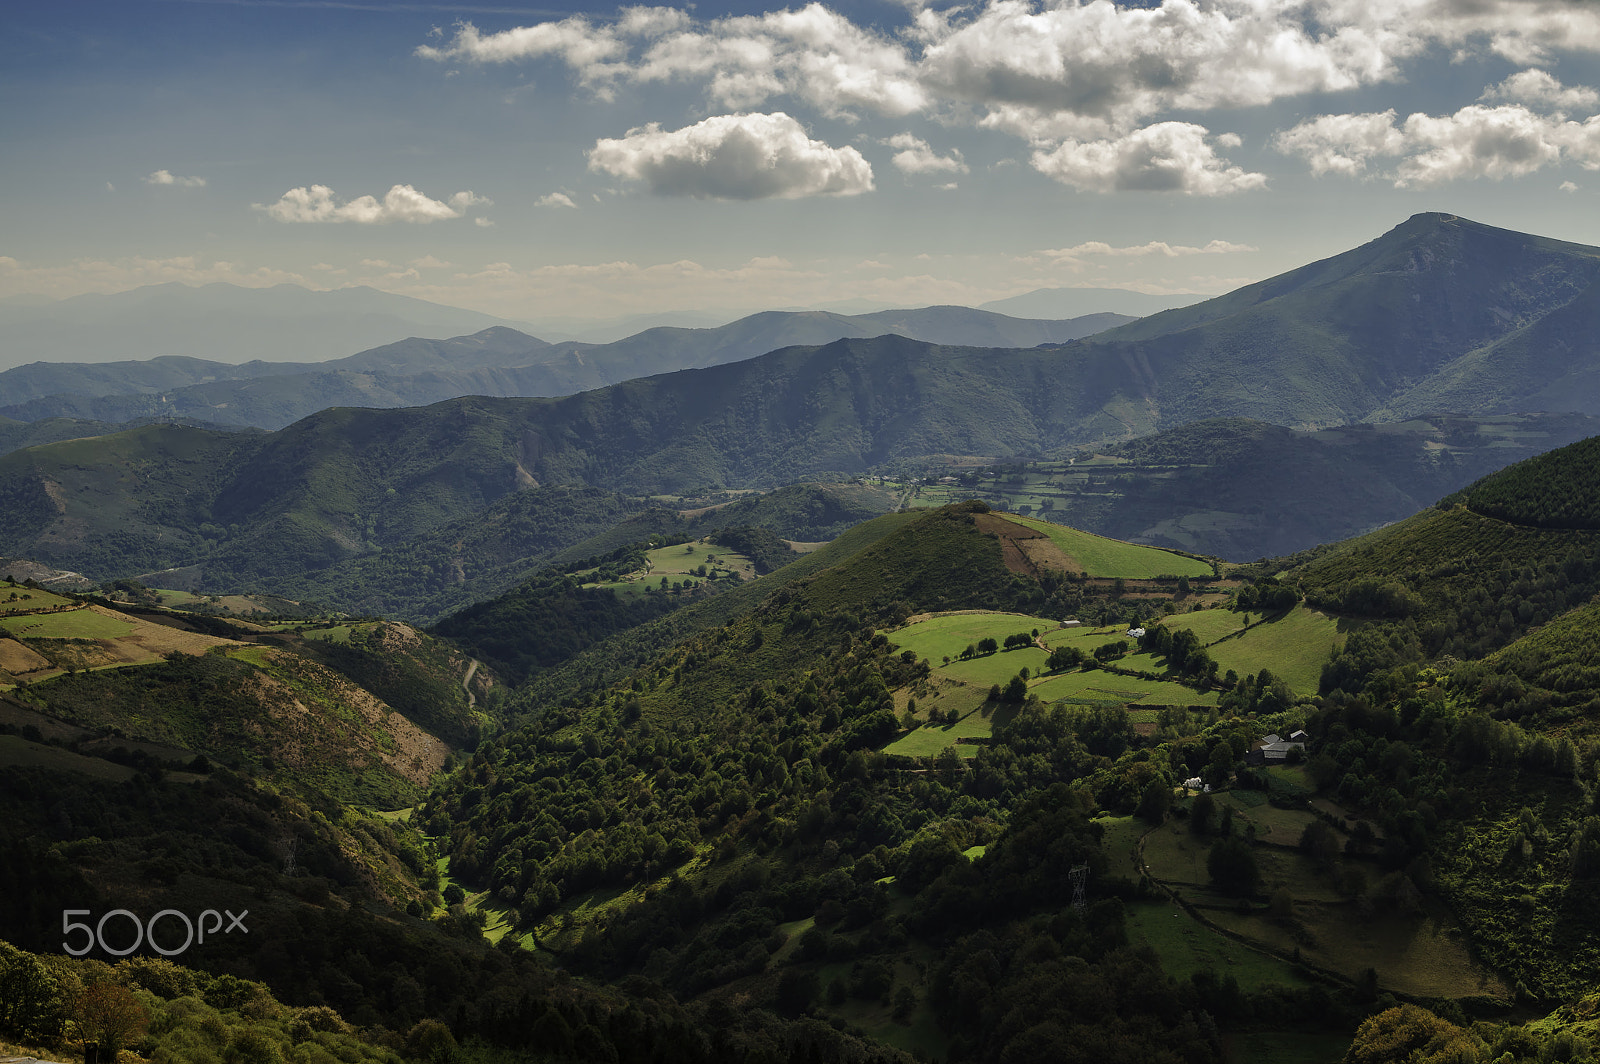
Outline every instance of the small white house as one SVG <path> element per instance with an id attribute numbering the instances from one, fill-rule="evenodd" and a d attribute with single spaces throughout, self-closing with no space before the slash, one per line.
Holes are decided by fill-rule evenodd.
<path id="1" fill-rule="evenodd" d="M 1200 790 L 1204 784 L 1201 778 L 1197 776 L 1184 780 L 1183 785 L 1186 789 L 1195 790 Z"/>
<path id="2" fill-rule="evenodd" d="M 1079 620 L 1071 619 L 1060 621 L 1060 627 L 1064 629 L 1081 627 L 1083 623 Z"/>
<path id="3" fill-rule="evenodd" d="M 1141 627 L 1127 629 L 1125 634 L 1128 638 L 1135 639 L 1142 639 L 1146 633 L 1146 629 Z"/>

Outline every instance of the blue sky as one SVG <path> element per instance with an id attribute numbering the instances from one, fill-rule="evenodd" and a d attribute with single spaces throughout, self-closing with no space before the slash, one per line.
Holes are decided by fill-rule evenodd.
<path id="1" fill-rule="evenodd" d="M 1136 4 L 1038 0 L 664 7 L 232 0 L 7 5 L 12 54 L 0 69 L 0 297 L 114 291 L 162 281 L 371 286 L 532 321 L 688 309 L 739 311 L 864 299 L 890 304 L 975 303 L 1052 285 L 1214 294 L 1358 244 L 1424 209 L 1454 212 L 1491 224 L 1600 245 L 1600 64 L 1600 4 L 1554 0 L 1199 0 Z"/>

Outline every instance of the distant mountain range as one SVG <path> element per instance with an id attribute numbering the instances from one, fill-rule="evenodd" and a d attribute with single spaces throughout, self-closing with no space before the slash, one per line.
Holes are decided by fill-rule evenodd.
<path id="1" fill-rule="evenodd" d="M 1025 318 L 1068 318 L 1095 312 L 1111 312 L 1140 317 L 1166 310 L 1192 305 L 1206 297 L 1186 294 L 1151 294 L 1122 289 L 1088 288 L 1042 288 L 1020 295 L 979 304 L 978 309 Z"/>
<path id="2" fill-rule="evenodd" d="M 739 361 L 786 346 L 823 344 L 841 338 L 895 334 L 933 342 L 992 347 L 1020 347 L 1071 340 L 1132 320 L 1123 314 L 1092 314 L 1064 321 L 1028 320 L 962 307 L 932 307 L 852 316 L 821 311 L 760 313 L 713 329 L 658 327 L 609 344 L 550 343 L 502 326 L 449 340 L 408 339 L 331 361 L 294 363 L 255 361 L 237 366 L 181 357 L 96 364 L 31 364 L 0 373 L 0 415 L 23 421 L 65 417 L 119 423 L 139 418 L 176 417 L 275 430 L 328 406 L 390 407 L 424 405 L 465 395 L 562 396 L 646 375 Z"/>
<path id="3" fill-rule="evenodd" d="M 529 324 L 359 286 L 318 292 L 291 283 L 253 289 L 222 283 L 193 286 L 172 282 L 111 294 L 88 294 L 43 304 L 15 303 L 0 305 L 0 370 L 35 362 L 114 362 L 177 355 L 234 365 L 256 359 L 321 361 L 412 336 L 456 336 L 498 325 L 528 330 Z"/>
<path id="4" fill-rule="evenodd" d="M 1257 549 L 1260 524 L 1278 522 L 1306 544 L 1386 521 L 1493 468 L 1497 448 L 1508 461 L 1589 431 L 1582 419 L 1547 423 L 1528 441 L 1437 418 L 1393 445 L 1352 435 L 1300 441 L 1259 422 L 1300 428 L 1395 420 L 1426 402 L 1453 402 L 1464 415 L 1547 408 L 1600 414 L 1580 386 L 1600 353 L 1579 327 L 1600 273 L 1600 250 L 1507 232 L 1446 215 L 1420 215 L 1363 247 L 1193 307 L 1165 312 L 1098 335 L 1047 347 L 951 347 L 896 335 L 851 338 L 627 381 L 557 398 L 466 397 L 400 410 L 329 408 L 269 434 L 160 426 L 30 448 L 0 458 L 0 552 L 99 574 L 203 565 L 200 587 L 337 566 L 429 536 L 533 487 L 592 487 L 633 497 L 725 487 L 766 487 L 940 460 L 939 456 L 1061 456 L 1214 417 L 1253 417 L 1256 422 L 1168 437 L 1143 449 L 1146 463 L 1182 452 L 1184 491 L 1152 482 L 1129 491 L 1121 513 L 1096 513 L 1101 527 L 1201 549 Z M 606 347 L 560 348 L 504 331 L 446 342 L 418 341 L 363 353 L 337 381 L 419 380 L 387 373 L 466 363 L 460 374 L 513 372 L 469 367 L 520 349 L 546 374 L 603 376 L 644 360 L 734 359 L 742 348 L 814 329 L 954 328 L 1043 331 L 1046 325 L 934 309 L 843 318 L 822 314 L 759 315 L 707 333 L 661 329 Z M 1367 488 L 1359 506 L 1331 509 L 1274 487 L 1274 454 L 1317 480 Z M 1226 526 L 1166 512 L 1190 504 L 1192 514 L 1226 510 Z M 1537 337 L 1566 344 L 1559 357 L 1530 358 Z M 1269 504 L 1274 494 L 1303 500 L 1291 522 Z M 245 381 L 252 386 L 323 379 L 316 374 Z"/>

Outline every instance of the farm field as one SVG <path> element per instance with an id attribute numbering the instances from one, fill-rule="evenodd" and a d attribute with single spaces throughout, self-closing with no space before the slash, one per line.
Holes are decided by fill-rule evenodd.
<path id="1" fill-rule="evenodd" d="M 1206 971 L 1234 976 L 1243 991 L 1254 992 L 1273 985 L 1294 987 L 1306 985 L 1307 981 L 1289 963 L 1261 953 L 1214 931 L 1193 919 L 1174 903 L 1131 903 L 1127 908 L 1127 923 L 1130 940 L 1141 941 L 1157 953 L 1164 970 L 1179 980 L 1186 980 L 1196 973 Z"/>
<path id="2" fill-rule="evenodd" d="M 1083 630 L 1058 630 L 1056 621 L 1023 614 L 973 611 L 940 615 L 915 622 L 888 633 L 891 642 L 903 650 L 908 649 L 937 666 L 944 657 L 956 658 L 966 646 L 975 644 L 986 636 L 1002 642 L 1006 636 L 1019 632 L 1030 632 L 1037 629 L 1048 643 L 1054 643 L 1053 636 L 1058 632 Z"/>
<path id="3" fill-rule="evenodd" d="M 1293 926 L 1285 925 L 1257 906 L 1243 911 L 1235 899 L 1211 889 L 1205 861 L 1215 836 L 1194 836 L 1184 824 L 1173 822 L 1146 837 L 1142 856 L 1152 877 L 1170 886 L 1214 924 L 1263 947 L 1286 954 L 1298 949 L 1307 963 L 1354 978 L 1369 967 L 1378 971 L 1382 986 L 1417 996 L 1507 996 L 1506 986 L 1472 960 L 1464 936 L 1443 911 L 1409 916 L 1382 910 L 1363 913 L 1355 901 L 1336 891 L 1330 874 L 1320 869 L 1310 857 L 1262 845 L 1253 848 L 1262 879 L 1261 898 L 1286 890 L 1294 903 Z M 1358 863 L 1359 870 L 1374 875 L 1376 870 Z"/>
<path id="4" fill-rule="evenodd" d="M 1297 846 L 1303 830 L 1317 819 L 1309 811 L 1278 808 L 1265 801 L 1261 791 L 1229 791 L 1219 796 L 1219 803 L 1233 806 L 1237 823 L 1246 821 L 1256 826 L 1258 841 L 1276 845 Z M 1263 800 L 1248 803 L 1246 797 Z"/>
<path id="5" fill-rule="evenodd" d="M 1088 671 L 1074 670 L 1049 676 L 1030 684 L 1029 690 L 1047 702 L 1067 700 L 1089 704 L 1111 703 L 1137 705 L 1216 706 L 1219 694 L 1213 690 L 1204 692 L 1174 682 L 1146 680 L 1138 677 L 1119 675 L 1097 669 Z"/>
<path id="6" fill-rule="evenodd" d="M 13 585 L 0 589 L 0 615 L 17 613 L 34 610 L 54 608 L 72 605 L 74 600 L 45 591 L 32 589 L 22 585 Z"/>
<path id="7" fill-rule="evenodd" d="M 36 615 L 13 615 L 0 618 L 0 625 L 12 635 L 32 639 L 114 639 L 132 634 L 135 629 L 134 621 L 89 607 L 59 613 Z"/>
<path id="8" fill-rule="evenodd" d="M 1343 645 L 1344 635 L 1336 619 L 1300 604 L 1277 620 L 1254 626 L 1235 638 L 1225 639 L 1206 649 L 1222 671 L 1233 670 L 1241 677 L 1267 669 L 1299 695 L 1311 695 L 1317 693 L 1323 664 L 1327 662 L 1335 648 Z"/>
<path id="9" fill-rule="evenodd" d="M 585 587 L 609 589 L 625 595 L 642 595 L 647 587 L 659 587 L 663 579 L 672 584 L 695 586 L 705 583 L 709 577 L 719 573 L 725 577 L 731 574 L 741 580 L 749 580 L 756 576 L 754 566 L 745 556 L 702 539 L 653 549 L 646 553 L 646 567 L 619 580 L 602 583 L 587 583 Z M 700 576 L 694 571 L 704 565 L 709 576 Z"/>
<path id="10" fill-rule="evenodd" d="M 1092 577 L 1138 579 L 1147 579 L 1167 575 L 1210 578 L 1214 575 L 1211 564 L 1156 548 L 1126 543 L 1045 521 L 1003 513 L 1007 519 L 1046 535 L 1064 552 L 1079 563 L 1085 573 Z"/>
<path id="11" fill-rule="evenodd" d="M 955 746 L 958 754 L 968 758 L 976 756 L 980 746 L 972 744 L 958 744 L 956 740 L 966 738 L 989 738 L 996 722 L 1008 719 L 1017 709 L 1013 706 L 998 706 L 988 703 L 963 715 L 957 723 L 945 725 L 923 725 L 884 747 L 886 753 L 920 757 L 932 757 L 948 746 Z"/>
<path id="12" fill-rule="evenodd" d="M 941 666 L 941 671 L 953 679 L 985 688 L 996 683 L 1003 685 L 1024 667 L 1028 668 L 1031 676 L 1045 670 L 1048 654 L 1033 645 L 984 655 L 964 660 L 952 660 L 948 666 Z"/>
<path id="13" fill-rule="evenodd" d="M 1140 874 L 1135 861 L 1135 852 L 1139 840 L 1149 828 L 1148 824 L 1134 816 L 1102 816 L 1094 820 L 1103 830 L 1101 847 L 1107 856 L 1109 875 L 1129 875 L 1136 878 Z"/>
<path id="14" fill-rule="evenodd" d="M 1226 637 L 1242 631 L 1245 627 L 1242 613 L 1226 609 L 1209 609 L 1175 615 L 1161 619 L 1158 623 L 1174 631 L 1187 629 L 1193 631 L 1203 645 L 1208 645 Z"/>

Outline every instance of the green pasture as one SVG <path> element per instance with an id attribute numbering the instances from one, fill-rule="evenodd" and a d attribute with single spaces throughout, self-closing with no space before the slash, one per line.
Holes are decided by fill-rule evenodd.
<path id="1" fill-rule="evenodd" d="M 1285 681 L 1295 693 L 1308 696 L 1317 693 L 1322 668 L 1336 647 L 1342 646 L 1345 637 L 1336 619 L 1300 604 L 1279 619 L 1254 626 L 1235 638 L 1225 639 L 1207 648 L 1208 653 L 1224 672 L 1232 668 L 1241 678 L 1267 667 L 1275 677 Z"/>
<path id="2" fill-rule="evenodd" d="M 70 605 L 74 600 L 45 591 L 32 589 L 22 585 L 16 585 L 8 587 L 0 587 L 0 615 Z"/>
<path id="3" fill-rule="evenodd" d="M 1157 548 L 1126 543 L 1046 521 L 1010 515 L 1001 515 L 1026 527 L 1044 533 L 1067 554 L 1076 560 L 1090 577 L 1146 579 L 1164 575 L 1185 575 L 1193 577 L 1210 577 L 1214 572 L 1208 563 L 1179 555 Z"/>
<path id="4" fill-rule="evenodd" d="M 1218 694 L 1213 691 L 1204 692 L 1169 681 L 1155 681 L 1110 673 L 1100 669 L 1086 671 L 1074 670 L 1049 676 L 1031 684 L 1029 690 L 1047 702 L 1070 700 L 1086 703 L 1111 702 L 1130 704 L 1197 706 L 1213 706 L 1217 704 Z"/>
<path id="5" fill-rule="evenodd" d="M 885 747 L 885 753 L 919 757 L 932 757 L 947 747 L 955 746 L 957 753 L 966 758 L 976 757 L 979 745 L 967 744 L 956 745 L 959 738 L 989 738 L 997 720 L 1004 721 L 1016 713 L 1016 707 L 986 703 L 979 708 L 969 712 L 954 724 L 929 725 L 925 723 Z"/>
<path id="6" fill-rule="evenodd" d="M 1442 912 L 1409 917 L 1382 911 L 1362 915 L 1356 905 L 1348 901 L 1337 904 L 1296 903 L 1295 928 L 1286 927 L 1259 913 L 1243 914 L 1231 905 L 1205 911 L 1217 925 L 1267 946 L 1288 952 L 1298 947 L 1307 962 L 1355 978 L 1368 968 L 1376 970 L 1383 987 L 1419 997 L 1509 997 L 1508 988 L 1500 979 L 1477 964 L 1469 950 L 1467 936 Z"/>
<path id="7" fill-rule="evenodd" d="M 105 615 L 86 607 L 56 614 L 0 616 L 0 626 L 12 635 L 25 638 L 95 639 L 114 639 L 132 634 L 136 628 L 135 624 Z"/>
<path id="8" fill-rule="evenodd" d="M 917 622 L 888 633 L 891 642 L 903 650 L 910 649 L 918 656 L 937 666 L 945 656 L 956 658 L 966 646 L 976 644 L 981 638 L 990 637 L 1002 642 L 1006 636 L 1036 629 L 1047 639 L 1056 631 L 1058 622 L 1023 614 L 995 612 L 976 612 L 944 615 Z"/>
<path id="9" fill-rule="evenodd" d="M 947 666 L 941 666 L 939 671 L 956 680 L 985 688 L 997 683 L 1003 686 L 1024 667 L 1028 668 L 1031 677 L 1045 670 L 1048 654 L 1034 646 L 1030 646 L 1001 651 L 964 660 L 954 660 Z"/>
<path id="10" fill-rule="evenodd" d="M 347 643 L 354 629 L 352 625 L 339 625 L 327 628 L 305 629 L 301 632 L 304 638 L 314 640 Z"/>
<path id="11" fill-rule="evenodd" d="M 1138 842 L 1148 829 L 1148 824 L 1134 816 L 1102 816 L 1094 820 L 1102 829 L 1101 847 L 1107 857 L 1109 874 L 1114 876 L 1125 875 L 1136 879 L 1140 874 L 1136 857 Z"/>
<path id="12" fill-rule="evenodd" d="M 1191 630 L 1204 646 L 1244 630 L 1244 614 L 1226 609 L 1208 609 L 1200 611 L 1170 616 L 1157 622 L 1172 630 Z"/>
<path id="13" fill-rule="evenodd" d="M 1287 955 L 1298 949 L 1308 963 L 1354 978 L 1367 968 L 1376 969 L 1384 987 L 1419 996 L 1460 997 L 1478 995 L 1505 997 L 1506 987 L 1472 958 L 1466 937 L 1443 911 L 1407 916 L 1384 910 L 1363 913 L 1356 902 L 1336 889 L 1333 877 L 1308 856 L 1268 845 L 1253 848 L 1262 879 L 1261 899 L 1285 890 L 1293 900 L 1293 918 L 1288 923 L 1275 918 L 1258 904 L 1241 908 L 1237 900 L 1212 890 L 1205 862 L 1215 836 L 1193 836 L 1186 824 L 1172 822 L 1144 838 L 1143 858 L 1151 876 L 1177 890 L 1187 903 L 1199 907 L 1209 921 L 1261 947 Z M 1270 818 L 1281 812 L 1265 804 L 1250 806 L 1234 820 L 1237 828 L 1242 816 Z M 1356 867 L 1375 879 L 1378 872 L 1358 863 Z M 1294 828 L 1286 821 L 1271 827 Z"/>
<path id="14" fill-rule="evenodd" d="M 662 574 L 675 577 L 689 574 L 700 565 L 706 565 L 708 569 L 719 568 L 731 570 L 738 573 L 743 580 L 754 577 L 754 567 L 748 558 L 727 548 L 699 540 L 653 549 L 646 554 L 650 577 L 658 579 Z"/>
<path id="15" fill-rule="evenodd" d="M 1169 903 L 1135 903 L 1127 906 L 1127 926 L 1130 939 L 1148 945 L 1159 957 L 1163 970 L 1180 981 L 1185 981 L 1198 972 L 1209 971 L 1221 976 L 1232 975 L 1245 992 L 1255 992 L 1270 986 L 1304 986 L 1307 982 L 1289 963 L 1264 954 L 1214 931 L 1193 919 L 1177 905 Z"/>
<path id="16" fill-rule="evenodd" d="M 707 582 L 708 578 L 695 575 L 692 571 L 704 564 L 709 573 L 717 571 L 731 572 L 742 580 L 752 579 L 755 575 L 754 567 L 747 557 L 723 547 L 697 540 L 654 549 L 646 552 L 646 568 L 627 575 L 620 580 L 603 583 L 590 583 L 583 586 L 613 591 L 624 596 L 636 596 L 644 593 L 647 587 L 659 588 L 664 577 L 670 584 L 697 586 Z M 575 574 L 582 577 L 595 571 Z"/>
<path id="17" fill-rule="evenodd" d="M 1072 628 L 1053 627 L 1047 630 L 1041 628 L 1041 639 L 1048 647 L 1075 646 L 1084 652 L 1088 652 L 1099 646 L 1120 640 L 1127 641 L 1132 645 L 1133 641 L 1126 638 L 1127 628 L 1124 624 L 1098 627 L 1081 626 Z"/>
<path id="18" fill-rule="evenodd" d="M 1309 796 L 1315 793 L 1315 788 L 1306 780 L 1303 766 L 1274 765 L 1267 767 L 1266 771 L 1271 782 L 1274 793 L 1282 793 L 1297 797 Z"/>
<path id="19" fill-rule="evenodd" d="M 1261 792 L 1256 791 L 1242 792 L 1226 792 L 1222 797 L 1222 804 L 1232 805 L 1235 810 L 1236 824 L 1244 820 L 1255 825 L 1258 841 L 1279 845 L 1294 846 L 1298 845 L 1301 834 L 1316 818 L 1307 810 L 1277 808 L 1266 802 L 1247 806 L 1239 800 L 1245 793 L 1260 798 Z"/>

